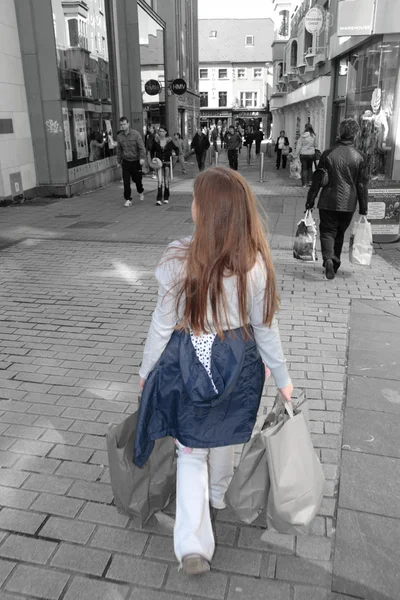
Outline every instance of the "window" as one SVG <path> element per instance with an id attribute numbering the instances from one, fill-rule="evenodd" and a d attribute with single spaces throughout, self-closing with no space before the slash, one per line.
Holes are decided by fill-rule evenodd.
<path id="1" fill-rule="evenodd" d="M 221 79 L 227 79 L 228 77 L 228 70 L 226 69 L 218 69 L 218 78 Z"/>
<path id="2" fill-rule="evenodd" d="M 245 68 L 238 68 L 238 79 L 246 79 L 247 77 L 247 69 Z"/>
<path id="3" fill-rule="evenodd" d="M 70 47 L 74 47 L 78 46 L 79 41 L 78 20 L 76 19 L 69 19 L 68 22 L 68 29 L 69 35 Z"/>
<path id="4" fill-rule="evenodd" d="M 105 59 L 106 55 L 106 42 L 105 37 L 102 37 L 102 50 L 103 56 Z"/>
<path id="5" fill-rule="evenodd" d="M 245 108 L 255 108 L 257 105 L 257 101 L 258 93 L 256 92 L 241 92 L 240 95 L 240 105 Z"/>
<path id="6" fill-rule="evenodd" d="M 263 69 L 261 68 L 254 68 L 253 73 L 253 77 L 256 79 L 261 79 L 263 74 Z"/>
<path id="7" fill-rule="evenodd" d="M 210 31 L 209 37 L 212 38 L 216 38 L 217 36 L 217 31 L 213 30 L 214 31 Z"/>
<path id="8" fill-rule="evenodd" d="M 208 92 L 200 92 L 200 107 L 208 107 Z"/>
<path id="9" fill-rule="evenodd" d="M 289 35 L 289 11 L 285 10 L 284 10 L 279 13 L 279 15 L 281 20 L 278 32 L 279 37 L 288 37 Z"/>
<path id="10" fill-rule="evenodd" d="M 219 107 L 226 107 L 227 105 L 227 92 L 219 92 Z"/>
<path id="11" fill-rule="evenodd" d="M 249 35 L 245 37 L 245 46 L 254 46 L 254 36 Z"/>
<path id="12" fill-rule="evenodd" d="M 297 42 L 295 39 L 292 43 L 291 47 L 290 60 L 290 67 L 297 66 L 297 53 L 298 47 Z"/>
<path id="13" fill-rule="evenodd" d="M 200 79 L 208 79 L 208 69 L 204 69 L 204 68 L 199 70 L 199 75 Z"/>

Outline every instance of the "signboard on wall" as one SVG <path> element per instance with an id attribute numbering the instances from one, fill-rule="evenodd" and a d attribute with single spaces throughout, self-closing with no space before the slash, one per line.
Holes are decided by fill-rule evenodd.
<path id="1" fill-rule="evenodd" d="M 375 4 L 375 0 L 340 0 L 338 4 L 338 21 L 337 34 L 339 37 L 348 36 L 361 36 L 370 35 L 373 31 L 373 24 Z"/>
<path id="2" fill-rule="evenodd" d="M 385 182 L 381 188 L 370 188 L 368 202 L 368 212 L 367 219 L 371 222 L 372 235 L 381 235 L 398 236 L 400 229 L 400 191 L 399 182 Z"/>
<path id="3" fill-rule="evenodd" d="M 62 109 L 64 134 L 65 146 L 66 158 L 67 162 L 72 161 L 72 147 L 70 130 L 69 119 L 69 115 L 68 108 L 64 107 Z"/>
<path id="4" fill-rule="evenodd" d="M 324 23 L 325 12 L 323 8 L 317 5 L 309 10 L 306 14 L 304 20 L 305 29 L 310 33 L 314 35 L 319 35 L 319 34 L 323 27 Z"/>
<path id="5" fill-rule="evenodd" d="M 75 140 L 76 144 L 77 158 L 79 160 L 88 156 L 87 133 L 86 123 L 85 110 L 80 108 L 73 108 L 74 124 Z"/>

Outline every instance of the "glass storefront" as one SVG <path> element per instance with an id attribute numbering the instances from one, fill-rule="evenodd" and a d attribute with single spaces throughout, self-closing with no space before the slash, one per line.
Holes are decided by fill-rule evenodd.
<path id="1" fill-rule="evenodd" d="M 116 85 L 110 76 L 107 14 L 105 8 L 105 0 L 88 0 L 84 2 L 77 2 L 73 0 L 52 0 L 53 20 L 57 54 L 60 90 L 62 105 L 65 148 L 70 181 L 112 165 L 116 154 L 116 117 L 113 110 L 113 101 Z"/>
<path id="2" fill-rule="evenodd" d="M 143 108 L 143 132 L 145 136 L 151 126 L 157 127 L 161 124 L 166 124 L 166 90 L 165 71 L 164 48 L 164 29 L 160 22 L 156 21 L 144 8 L 138 4 L 138 15 L 140 48 L 141 80 Z"/>
<path id="3" fill-rule="evenodd" d="M 395 152 L 395 142 L 399 104 L 399 100 L 396 96 L 396 89 L 400 63 L 400 35 L 397 41 L 376 38 L 364 45 L 355 49 L 345 57 L 341 57 L 338 63 L 335 98 L 344 97 L 344 104 L 338 103 L 337 108 L 338 113 L 337 126 L 342 117 L 358 119 L 361 130 L 355 145 L 368 156 L 370 181 L 391 179 Z"/>

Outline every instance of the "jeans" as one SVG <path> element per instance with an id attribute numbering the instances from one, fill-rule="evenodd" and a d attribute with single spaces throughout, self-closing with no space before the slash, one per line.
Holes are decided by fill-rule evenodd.
<path id="1" fill-rule="evenodd" d="M 281 161 L 282 159 L 282 168 L 286 169 L 287 159 L 287 155 L 282 153 L 282 149 L 279 149 L 278 147 L 277 151 L 276 168 L 279 169 L 280 167 Z"/>
<path id="2" fill-rule="evenodd" d="M 157 171 L 158 187 L 158 192 L 157 199 L 161 199 L 162 189 L 164 183 L 164 195 L 168 189 L 167 197 L 169 197 L 170 175 L 170 163 L 163 163 L 163 166 Z"/>
<path id="3" fill-rule="evenodd" d="M 320 222 L 319 226 L 320 232 L 321 249 L 323 260 L 323 267 L 328 259 L 332 259 L 336 271 L 341 263 L 340 259 L 342 250 L 345 233 L 349 226 L 353 216 L 353 212 L 347 212 L 335 211 L 323 209 L 319 209 Z"/>
<path id="4" fill-rule="evenodd" d="M 228 153 L 228 159 L 230 168 L 234 170 L 238 170 L 238 152 L 237 148 L 232 150 L 228 150 L 227 155 Z"/>
<path id="5" fill-rule="evenodd" d="M 196 153 L 196 155 L 199 171 L 203 171 L 205 168 L 205 163 L 206 159 L 207 151 L 203 151 L 202 153 Z"/>
<path id="6" fill-rule="evenodd" d="M 122 172 L 124 187 L 124 196 L 125 200 L 131 199 L 131 179 L 136 185 L 137 193 L 142 194 L 144 190 L 142 182 L 142 169 L 139 161 L 130 161 L 122 160 Z"/>
<path id="7" fill-rule="evenodd" d="M 199 554 L 211 562 L 215 547 L 215 542 L 211 523 L 209 501 L 214 508 L 220 509 L 225 508 L 224 496 L 233 475 L 234 457 L 234 446 L 229 446 L 207 449 L 200 448 L 186 449 L 178 442 L 177 457 L 177 483 L 176 518 L 174 532 L 174 546 L 176 557 L 180 563 L 187 554 Z"/>
<path id="8" fill-rule="evenodd" d="M 302 166 L 301 176 L 302 182 L 302 186 L 307 185 L 307 183 L 311 183 L 313 174 L 312 168 L 315 159 L 315 155 L 300 155 L 301 164 Z"/>

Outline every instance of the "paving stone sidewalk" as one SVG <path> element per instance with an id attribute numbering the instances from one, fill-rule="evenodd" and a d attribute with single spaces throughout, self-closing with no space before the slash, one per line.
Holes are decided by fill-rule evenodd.
<path id="1" fill-rule="evenodd" d="M 332 593 L 332 561 L 336 517 L 343 400 L 345 396 L 350 304 L 357 300 L 400 301 L 399 272 L 376 255 L 370 268 L 353 267 L 345 255 L 343 269 L 334 281 L 326 282 L 320 265 L 294 262 L 290 250 L 293 228 L 304 207 L 304 193 L 282 175 L 268 170 L 261 201 L 270 213 L 275 263 L 283 303 L 279 316 L 281 334 L 295 387 L 305 390 L 309 400 L 311 433 L 326 476 L 324 503 L 308 537 L 283 536 L 264 530 L 262 518 L 251 527 L 239 524 L 229 510 L 219 511 L 215 523 L 217 547 L 212 573 L 193 580 L 178 573 L 172 546 L 173 505 L 141 529 L 135 522 L 117 513 L 112 504 L 104 436 L 110 425 L 119 422 L 137 406 L 138 372 L 144 341 L 155 302 L 157 287 L 152 273 L 166 241 L 190 233 L 190 181 L 176 180 L 170 208 L 136 205 L 122 215 L 117 185 L 82 198 L 65 200 L 43 207 L 12 207 L 5 210 L 7 230 L 0 233 L 13 245 L 0 251 L 0 505 L 0 598 L 6 600 L 21 598 L 139 600 L 342 600 L 350 597 Z M 118 212 L 122 221 L 97 229 L 82 228 L 76 236 L 57 224 L 57 214 L 80 214 L 71 218 L 104 222 Z M 263 406 L 270 405 L 275 392 L 271 384 L 266 390 Z M 245 170 L 250 181 L 258 185 L 256 167 Z"/>

